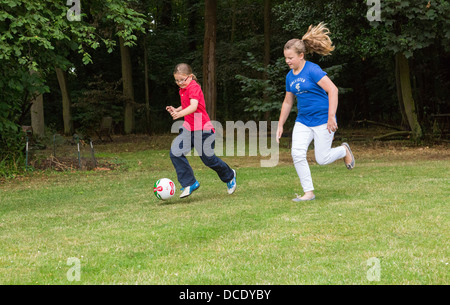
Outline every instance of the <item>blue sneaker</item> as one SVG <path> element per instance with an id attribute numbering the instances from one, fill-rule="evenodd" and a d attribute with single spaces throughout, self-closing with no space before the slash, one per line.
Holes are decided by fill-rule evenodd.
<path id="1" fill-rule="evenodd" d="M 233 194 L 236 189 L 237 185 L 236 184 L 236 172 L 237 171 L 233 170 L 234 176 L 232 180 L 231 181 L 227 183 L 227 188 L 228 194 Z"/>
<path id="2" fill-rule="evenodd" d="M 184 198 L 189 196 L 190 195 L 196 190 L 200 187 L 199 183 L 197 180 L 193 185 L 183 188 L 181 188 L 182 194 L 181 192 L 180 198 Z"/>

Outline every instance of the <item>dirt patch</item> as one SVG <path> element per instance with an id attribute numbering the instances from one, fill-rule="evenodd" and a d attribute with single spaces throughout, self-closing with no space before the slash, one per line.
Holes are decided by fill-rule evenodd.
<path id="1" fill-rule="evenodd" d="M 80 161 L 76 158 L 66 157 L 62 157 L 58 158 L 51 156 L 45 159 L 31 161 L 29 165 L 38 170 L 47 170 L 49 169 L 57 171 L 74 171 L 78 170 L 99 171 L 108 171 L 117 169 L 120 165 L 104 160 L 95 160 L 83 158 Z"/>
<path id="2" fill-rule="evenodd" d="M 358 156 L 361 160 L 382 159 L 390 161 L 407 161 L 430 160 L 450 160 L 450 152 L 448 143 L 447 144 L 416 146 L 409 146 L 401 143 L 383 142 L 376 141 L 371 143 L 359 144 L 358 143 L 352 144 L 352 150 L 356 156 Z"/>

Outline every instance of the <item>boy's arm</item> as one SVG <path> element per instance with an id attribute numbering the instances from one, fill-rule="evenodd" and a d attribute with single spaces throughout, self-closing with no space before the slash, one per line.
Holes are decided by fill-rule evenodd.
<path id="1" fill-rule="evenodd" d="M 167 106 L 166 109 L 171 115 L 174 112 L 178 112 L 182 110 L 182 106 L 178 107 L 179 108 L 175 108 L 172 106 Z"/>
<path id="2" fill-rule="evenodd" d="M 183 117 L 195 112 L 197 110 L 199 101 L 195 99 L 190 99 L 190 105 L 186 108 L 182 110 L 178 111 L 181 107 L 177 108 L 176 111 L 171 113 L 173 120 L 176 120 Z"/>

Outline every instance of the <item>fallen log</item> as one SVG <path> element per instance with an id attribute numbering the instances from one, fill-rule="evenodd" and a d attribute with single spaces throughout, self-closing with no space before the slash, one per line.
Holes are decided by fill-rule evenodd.
<path id="1" fill-rule="evenodd" d="M 384 140 L 395 136 L 402 137 L 407 137 L 411 136 L 412 132 L 410 131 L 396 131 L 398 132 L 394 132 L 379 136 L 377 136 L 373 137 L 373 140 Z"/>
<path id="2" fill-rule="evenodd" d="M 391 125 L 384 123 L 373 121 L 365 119 L 364 120 L 356 121 L 356 123 L 362 124 L 366 123 L 368 124 L 377 125 L 385 127 L 396 130 L 403 131 L 404 131 L 404 129 L 398 126 Z"/>

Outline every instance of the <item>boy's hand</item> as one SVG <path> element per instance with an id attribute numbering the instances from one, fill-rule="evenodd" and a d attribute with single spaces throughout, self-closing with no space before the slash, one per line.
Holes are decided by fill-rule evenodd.
<path id="1" fill-rule="evenodd" d="M 166 109 L 172 116 L 173 112 L 175 112 L 175 108 L 172 106 L 167 106 Z"/>
<path id="2" fill-rule="evenodd" d="M 174 121 L 175 120 L 176 120 L 182 117 L 184 117 L 179 113 L 181 112 L 177 112 L 175 111 L 171 113 L 171 115 Z"/>

